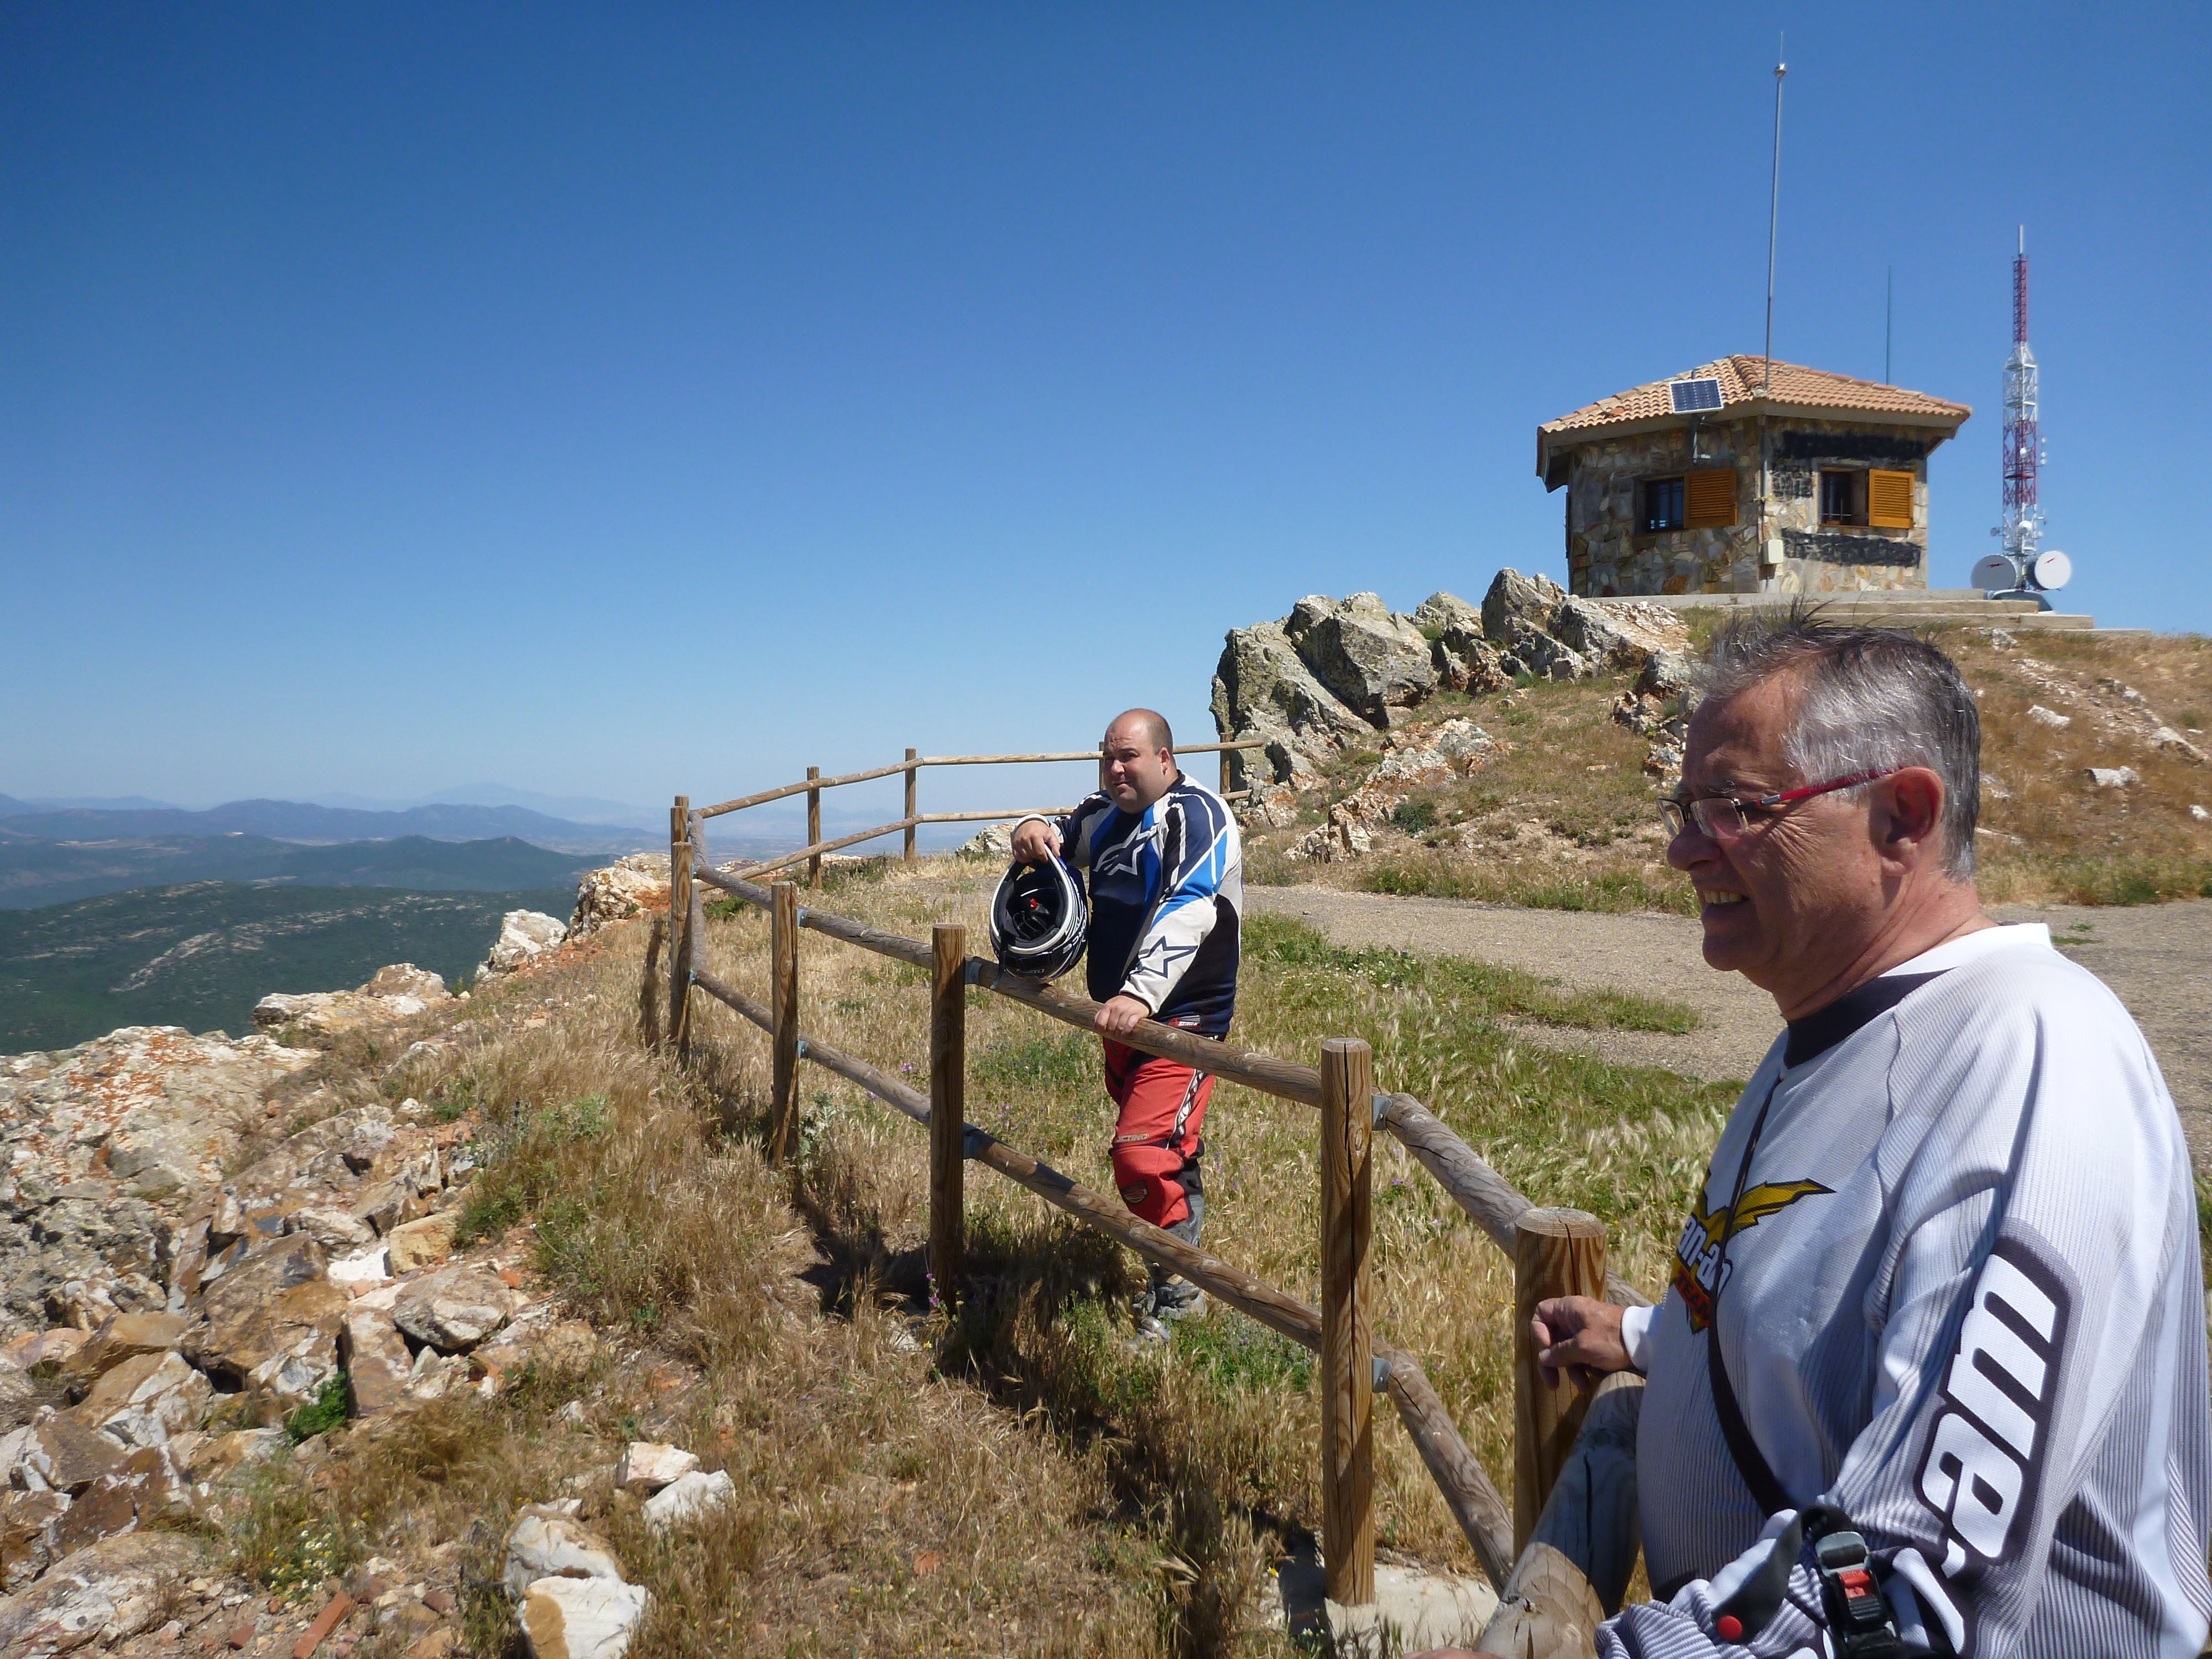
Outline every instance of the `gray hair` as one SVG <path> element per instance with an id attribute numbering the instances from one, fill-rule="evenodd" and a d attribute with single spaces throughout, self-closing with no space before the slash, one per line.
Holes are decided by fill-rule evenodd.
<path id="1" fill-rule="evenodd" d="M 1827 623 L 1810 607 L 1795 606 L 1780 620 L 1743 618 L 1725 625 L 1709 648 L 1702 687 L 1706 697 L 1725 700 L 1783 673 L 1796 675 L 1802 688 L 1783 756 L 1808 785 L 1858 773 L 1918 766 L 1934 770 L 1943 782 L 1942 868 L 1954 880 L 1966 881 L 1974 874 L 1978 798 L 1980 732 L 1977 702 L 1953 660 L 1931 645 L 1902 631 Z"/>

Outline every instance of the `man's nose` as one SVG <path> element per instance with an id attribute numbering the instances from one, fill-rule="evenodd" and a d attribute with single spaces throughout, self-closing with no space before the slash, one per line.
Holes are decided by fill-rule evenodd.
<path id="1" fill-rule="evenodd" d="M 1686 817 L 1684 828 L 1669 841 L 1665 857 L 1669 866 L 1686 873 L 1700 866 L 1717 863 L 1721 854 L 1717 844 L 1707 836 L 1693 815 Z"/>

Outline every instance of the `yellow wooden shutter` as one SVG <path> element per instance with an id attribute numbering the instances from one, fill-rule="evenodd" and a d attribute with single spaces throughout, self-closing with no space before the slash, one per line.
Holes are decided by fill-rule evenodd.
<path id="1" fill-rule="evenodd" d="M 1686 518 L 1687 526 L 1692 529 L 1724 527 L 1736 523 L 1736 474 L 1733 467 L 1693 471 L 1686 476 Z"/>
<path id="2" fill-rule="evenodd" d="M 1914 476 L 1911 471 L 1873 470 L 1869 472 L 1868 501 L 1868 521 L 1870 526 L 1910 530 L 1913 524 L 1913 495 Z"/>

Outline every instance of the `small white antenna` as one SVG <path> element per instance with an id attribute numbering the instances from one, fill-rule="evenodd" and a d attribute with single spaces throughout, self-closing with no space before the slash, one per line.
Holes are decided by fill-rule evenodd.
<path id="1" fill-rule="evenodd" d="M 1778 216 L 1779 158 L 1782 123 L 1783 84 L 1786 71 L 1786 34 L 1778 36 L 1778 64 L 1775 69 L 1775 113 L 1770 217 L 1770 241 L 1766 291 L 1764 393 L 1771 391 L 1773 309 Z"/>

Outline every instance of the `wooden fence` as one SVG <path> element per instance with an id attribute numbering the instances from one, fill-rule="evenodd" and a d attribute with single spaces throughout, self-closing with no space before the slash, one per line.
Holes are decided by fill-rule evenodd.
<path id="1" fill-rule="evenodd" d="M 853 1082 L 929 1130 L 929 1273 L 940 1299 L 960 1297 L 964 1164 L 978 1162 L 1319 1356 L 1322 1392 L 1323 1561 L 1327 1595 L 1348 1606 L 1373 1601 L 1372 1394 L 1385 1393 L 1503 1603 L 1483 1645 L 1507 1654 L 1588 1654 L 1596 1620 L 1618 1607 L 1634 1564 L 1632 1448 L 1637 1394 L 1618 1378 L 1592 1402 L 1542 1380 L 1527 1332 L 1535 1304 L 1551 1296 L 1587 1293 L 1632 1306 L 1647 1300 L 1606 1269 L 1604 1229 L 1584 1212 L 1536 1207 L 1415 1097 L 1376 1088 L 1366 1042 L 1334 1037 L 1316 1042 L 1317 1065 L 1303 1065 L 1147 1022 L 1125 1042 L 1320 1112 L 1322 1304 L 1318 1309 L 1130 1214 L 1116 1198 L 1096 1194 L 964 1120 L 966 992 L 975 986 L 1088 1031 L 1099 1005 L 969 954 L 964 927 L 940 924 L 924 942 L 799 903 L 796 885 L 755 879 L 872 836 L 905 830 L 909 859 L 915 823 L 1017 814 L 919 815 L 913 809 L 915 766 L 1092 758 L 1091 754 L 915 759 L 903 764 L 798 784 L 695 811 L 679 796 L 672 812 L 667 1040 L 688 1051 L 691 988 L 707 993 L 769 1035 L 773 1056 L 769 1158 L 783 1160 L 797 1120 L 797 1066 L 802 1059 Z M 1514 1501 L 1506 1503 L 1467 1446 L 1416 1357 L 1374 1337 L 1370 1285 L 1371 1133 L 1392 1133 L 1516 1265 Z M 901 962 L 930 975 L 928 1094 L 801 1030 L 799 936 L 804 930 Z M 818 836 L 818 793 L 810 798 L 810 846 L 748 868 L 715 868 L 704 848 L 705 820 L 717 813 L 903 771 L 908 782 L 903 820 L 831 842 Z M 771 929 L 769 1000 L 761 1003 L 714 974 L 699 957 L 707 886 L 769 912 Z"/>

